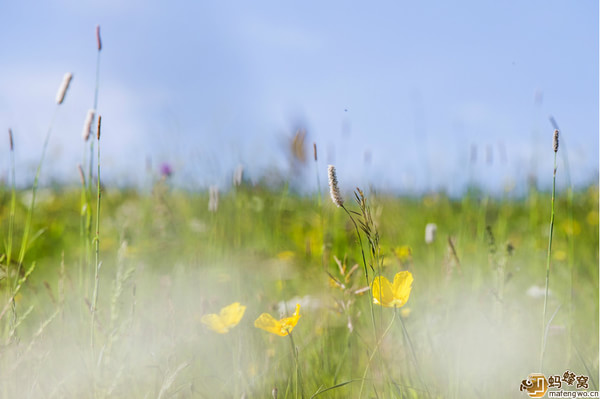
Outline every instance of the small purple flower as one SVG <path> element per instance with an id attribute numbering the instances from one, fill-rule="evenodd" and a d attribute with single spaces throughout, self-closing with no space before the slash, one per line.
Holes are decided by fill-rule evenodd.
<path id="1" fill-rule="evenodd" d="M 173 173 L 173 169 L 169 163 L 165 162 L 161 164 L 160 169 L 160 175 L 166 178 L 170 177 Z"/>

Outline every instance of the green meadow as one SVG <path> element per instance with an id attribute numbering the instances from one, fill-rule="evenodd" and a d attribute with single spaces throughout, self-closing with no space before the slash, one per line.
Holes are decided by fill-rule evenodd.
<path id="1" fill-rule="evenodd" d="M 492 398 L 527 397 L 518 388 L 530 373 L 542 371 L 547 377 L 568 371 L 588 377 L 589 390 L 598 390 L 598 186 L 556 193 L 546 318 L 543 322 L 552 194 L 531 188 L 525 197 L 491 197 L 473 188 L 456 200 L 439 193 L 404 198 L 367 189 L 360 204 L 351 192 L 341 192 L 348 213 L 334 204 L 327 193 L 309 195 L 295 193 L 285 182 L 279 185 L 252 184 L 246 180 L 219 194 L 217 207 L 209 209 L 209 192 L 186 192 L 172 186 L 167 176 L 154 176 L 152 187 L 142 191 L 101 185 L 100 215 L 97 219 L 97 185 L 44 187 L 37 189 L 24 256 L 19 264 L 20 247 L 31 208 L 32 188 L 12 190 L 11 184 L 0 185 L 0 226 L 2 231 L 0 385 L 1 398 L 311 398 Z M 397 308 L 370 303 L 376 293 L 366 289 L 377 275 L 392 280 L 402 270 L 414 277 L 408 299 Z M 286 336 L 255 327 L 254 322 L 263 313 L 270 313 L 274 321 L 291 316 L 300 303 L 299 317 Z M 206 317 L 237 301 L 246 309 L 240 319 L 219 333 Z M 327 180 L 326 165 L 311 162 L 305 165 Z M 435 237 L 425 242 L 425 228 L 430 222 L 437 225 Z M 7 264 L 8 242 L 12 241 L 11 261 Z"/>
<path id="2" fill-rule="evenodd" d="M 84 125 L 80 183 L 45 185 L 46 152 L 55 120 L 73 75 L 65 74 L 35 173 L 16 169 L 15 153 L 37 153 L 40 148 L 14 148 L 13 131 L 2 150 L 6 179 L 0 181 L 0 398 L 483 398 L 528 397 L 523 388 L 532 388 L 532 373 L 542 373 L 553 387 L 560 378 L 562 389 L 580 392 L 599 389 L 598 185 L 572 189 L 567 161 L 558 148 L 558 131 L 548 133 L 543 145 L 565 189 L 540 190 L 533 182 L 525 192 L 490 195 L 474 185 L 457 198 L 438 192 L 407 196 L 392 194 L 383 187 L 362 187 L 340 192 L 335 169 L 313 155 L 301 129 L 290 139 L 286 151 L 293 166 L 289 171 L 271 170 L 272 175 L 252 182 L 238 169 L 228 187 L 184 190 L 172 181 L 174 170 L 164 164 L 159 172 L 147 171 L 145 187 L 119 188 L 103 178 L 103 134 L 100 115 L 90 110 Z M 96 27 L 97 57 L 94 110 L 101 87 L 99 77 L 102 42 Z M 301 176 L 314 176 L 318 190 L 300 186 Z M 556 169 L 557 153 L 565 167 Z M 29 183 L 17 186 L 15 175 Z"/>

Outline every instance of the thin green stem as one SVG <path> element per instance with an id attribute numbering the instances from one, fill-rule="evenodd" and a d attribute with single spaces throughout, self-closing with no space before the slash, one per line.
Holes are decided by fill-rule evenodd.
<path id="1" fill-rule="evenodd" d="M 14 230 L 14 221 L 16 210 L 16 188 L 15 167 L 14 144 L 12 132 L 9 128 L 10 150 L 11 185 L 11 197 L 9 221 L 6 254 L 6 272 L 8 277 L 7 279 L 10 283 L 12 257 L 12 253 Z M 12 296 L 14 293 L 14 287 L 17 285 L 18 275 L 16 275 L 14 284 L 9 283 L 8 295 Z M 13 317 L 12 319 L 13 327 L 16 320 L 16 307 L 13 299 L 12 303 Z"/>
<path id="2" fill-rule="evenodd" d="M 30 206 L 28 210 L 21 245 L 17 263 L 17 269 L 15 273 L 15 278 L 11 288 L 12 293 L 12 308 L 13 320 L 16 320 L 17 316 L 16 311 L 16 305 L 14 301 L 14 297 L 16 294 L 16 286 L 18 285 L 19 277 L 28 247 L 29 243 L 29 239 L 36 196 L 41 170 L 47 149 L 52 130 L 53 125 L 57 115 L 60 104 L 57 104 L 53 113 L 45 138 L 39 163 L 36 172 L 32 189 L 32 196 Z M 12 240 L 10 245 L 12 248 Z"/>
<path id="3" fill-rule="evenodd" d="M 551 211 L 549 238 L 547 254 L 546 271 L 546 278 L 544 302 L 542 322 L 541 348 L 540 353 L 540 364 L 539 369 L 541 374 L 543 371 L 543 361 L 545 348 L 546 344 L 545 339 L 545 330 L 548 298 L 551 257 L 551 251 L 553 235 L 553 230 L 555 215 L 555 198 L 556 176 L 557 165 L 556 161 L 557 157 L 557 153 L 555 151 L 554 156 L 553 183 L 552 188 Z"/>
<path id="4" fill-rule="evenodd" d="M 316 155 L 316 143 L 315 145 L 315 152 L 316 180 L 318 191 L 318 199 L 317 206 L 319 210 L 320 231 L 322 236 L 321 243 L 321 247 L 322 251 L 320 255 L 321 255 L 321 261 L 323 270 L 327 270 L 325 256 L 326 251 L 325 234 L 324 221 L 323 214 L 322 197 L 320 180 L 319 173 L 318 163 Z"/>
<path id="5" fill-rule="evenodd" d="M 341 208 L 346 212 L 353 224 L 355 228 L 356 234 L 358 238 L 361 251 L 362 259 L 367 286 L 371 288 L 371 284 L 369 278 L 367 265 L 363 247 L 362 239 L 359 231 L 358 226 L 351 214 L 346 208 L 346 207 L 342 205 Z M 374 317 L 373 299 L 371 290 L 369 288 L 368 292 L 369 292 L 370 305 L 372 322 L 374 331 L 375 339 L 376 337 L 376 325 Z"/>
<path id="6" fill-rule="evenodd" d="M 79 273 L 78 279 L 80 291 L 83 286 L 87 286 L 87 281 L 84 285 L 84 273 L 87 275 L 87 246 L 89 241 L 89 237 L 87 233 L 87 216 L 90 211 L 90 207 L 86 187 L 85 175 L 82 165 L 86 164 L 85 152 L 86 153 L 85 143 L 84 141 L 83 163 L 78 166 L 79 170 L 81 183 L 80 206 L 80 250 Z"/>
<path id="7" fill-rule="evenodd" d="M 88 208 L 89 211 L 86 214 L 86 240 L 87 244 L 86 253 L 86 263 L 90 266 L 92 259 L 92 216 L 91 203 L 93 196 L 93 191 L 92 187 L 93 181 L 93 165 L 94 159 L 93 155 L 94 145 L 94 140 L 90 140 L 90 154 L 88 168 L 87 188 Z"/>
<path id="8" fill-rule="evenodd" d="M 95 321 L 99 284 L 99 271 L 100 267 L 99 254 L 99 244 L 100 240 L 99 236 L 100 228 L 100 215 L 101 193 L 100 156 L 100 131 L 101 117 L 98 118 L 97 145 L 97 189 L 96 224 L 96 229 L 94 241 L 95 243 L 95 270 L 94 287 L 92 304 L 91 334 L 91 342 L 92 354 L 94 349 L 94 341 Z"/>
<path id="9" fill-rule="evenodd" d="M 407 329 L 401 316 L 400 318 L 401 325 L 406 339 L 408 343 L 409 347 L 415 366 L 417 374 L 422 385 L 428 393 L 428 396 L 432 396 L 428 388 L 424 381 L 414 348 Z M 397 310 L 397 308 L 394 309 Z"/>
<path id="10" fill-rule="evenodd" d="M 369 279 L 367 264 L 365 255 L 361 236 L 356 222 L 351 214 L 342 203 L 341 207 L 347 214 L 354 225 L 356 234 L 358 238 L 359 242 L 364 270 L 367 286 L 371 288 L 371 283 Z M 369 299 L 371 318 L 373 330 L 374 339 L 377 340 L 377 329 L 374 315 L 373 298 L 373 294 L 369 288 Z M 378 350 L 374 351 L 378 353 Z"/>
<path id="11" fill-rule="evenodd" d="M 7 272 L 8 276 L 10 276 L 9 269 L 11 265 L 12 253 L 13 238 L 14 230 L 14 221 L 16 209 L 16 189 L 15 166 L 15 162 L 12 132 L 9 132 L 11 145 L 10 152 L 11 183 L 11 197 L 10 210 L 8 231 L 8 235 L 6 252 Z"/>
<path id="12" fill-rule="evenodd" d="M 316 172 L 316 178 L 318 193 L 318 207 L 321 208 L 322 201 L 322 197 L 320 180 L 319 173 L 318 162 L 315 158 Z"/>
<path id="13" fill-rule="evenodd" d="M 396 318 L 396 312 L 395 310 L 392 319 L 384 332 L 378 341 L 369 358 L 366 366 L 361 380 L 361 384 L 359 392 L 359 398 L 362 398 L 362 394 L 365 380 L 371 363 L 374 356 L 378 351 L 379 347 L 383 340 L 387 335 L 391 328 Z"/>
<path id="14" fill-rule="evenodd" d="M 568 238 L 568 264 L 570 280 L 569 281 L 569 295 L 568 318 L 567 333 L 568 337 L 567 356 L 567 364 L 570 364 L 573 351 L 573 341 L 574 309 L 574 280 L 575 276 L 574 265 L 575 261 L 574 238 L 573 198 L 573 189 L 569 179 L 569 187 L 567 193 L 567 210 L 569 227 Z"/>
<path id="15" fill-rule="evenodd" d="M 90 140 L 89 148 L 88 179 L 85 220 L 85 238 L 86 246 L 85 250 L 86 254 L 86 266 L 91 264 L 92 258 L 92 217 L 91 202 L 93 197 L 92 193 L 94 154 L 94 140 Z M 93 109 L 96 114 L 98 106 L 100 72 L 101 48 L 98 48 L 97 54 L 94 96 Z M 85 141 L 84 143 L 84 151 L 82 168 L 86 168 L 85 159 Z M 94 114 L 94 118 L 91 122 L 93 127 L 96 115 Z M 89 287 L 89 279 L 86 283 L 86 287 Z"/>
<path id="16" fill-rule="evenodd" d="M 48 129 L 45 138 L 43 146 L 42 153 L 37 169 L 32 189 L 32 197 L 26 220 L 21 246 L 18 258 L 18 271 L 19 273 L 28 248 L 28 243 L 31 227 L 33 212 L 35 206 L 35 202 L 41 168 L 43 163 L 52 129 L 59 107 L 57 103 Z"/>
<path id="17" fill-rule="evenodd" d="M 369 279 L 368 269 L 367 266 L 362 240 L 357 224 L 349 211 L 342 205 L 342 209 L 347 213 L 355 228 L 355 231 L 359 241 L 359 247 L 360 245 L 362 259 L 366 281 L 368 287 L 371 287 L 371 283 Z M 375 324 L 373 301 L 373 296 L 371 291 L 369 288 L 369 299 L 373 329 L 375 340 L 377 336 L 376 322 Z"/>
<path id="18" fill-rule="evenodd" d="M 295 398 L 298 398 L 298 386 L 300 386 L 300 390 L 301 398 L 304 399 L 303 380 L 301 371 L 299 363 L 298 351 L 294 343 L 292 332 L 290 331 L 288 335 L 290 338 L 290 342 L 295 362 L 295 377 L 296 381 L 295 386 Z"/>

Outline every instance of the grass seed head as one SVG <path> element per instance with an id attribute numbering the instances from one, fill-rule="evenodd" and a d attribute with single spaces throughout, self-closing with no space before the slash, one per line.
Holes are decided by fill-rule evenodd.
<path id="1" fill-rule="evenodd" d="M 12 130 L 13 129 L 9 128 L 8 131 L 9 137 L 10 149 L 11 153 L 14 149 L 14 146 Z"/>
<path id="2" fill-rule="evenodd" d="M 88 140 L 91 132 L 92 123 L 94 119 L 95 115 L 95 110 L 93 109 L 89 109 L 84 123 L 84 127 L 82 132 L 82 136 L 85 142 L 86 141 Z"/>
<path id="3" fill-rule="evenodd" d="M 301 164 L 304 164 L 306 161 L 306 151 L 305 146 L 306 130 L 302 128 L 297 130 L 291 142 L 291 151 L 293 158 Z"/>
<path id="4" fill-rule="evenodd" d="M 339 207 L 343 206 L 343 200 L 341 196 L 338 184 L 335 167 L 336 166 L 330 165 L 328 167 L 328 177 L 329 181 L 330 193 L 333 203 Z"/>
<path id="5" fill-rule="evenodd" d="M 437 230 L 437 225 L 434 223 L 429 223 L 426 225 L 425 234 L 425 240 L 427 244 L 430 244 L 434 242 L 436 236 Z"/>
<path id="6" fill-rule="evenodd" d="M 101 115 L 98 116 L 97 131 L 97 140 L 100 140 L 101 130 Z"/>
<path id="7" fill-rule="evenodd" d="M 212 184 L 209 188 L 209 200 L 208 209 L 209 211 L 214 213 L 218 210 L 219 196 L 219 191 L 217 186 Z"/>
<path id="8" fill-rule="evenodd" d="M 98 24 L 96 28 L 96 33 L 97 45 L 98 51 L 101 51 L 102 49 L 102 45 L 100 33 L 100 27 Z"/>
<path id="9" fill-rule="evenodd" d="M 63 80 L 59 89 L 56 96 L 56 101 L 58 105 L 62 104 L 66 95 L 69 86 L 73 76 L 72 73 L 66 73 L 63 78 Z"/>
<path id="10" fill-rule="evenodd" d="M 236 168 L 233 175 L 233 185 L 236 187 L 240 186 L 242 182 L 243 178 L 243 169 L 244 171 L 243 165 L 239 164 Z"/>
<path id="11" fill-rule="evenodd" d="M 557 129 L 554 130 L 553 139 L 553 147 L 555 154 L 558 150 L 559 144 L 559 130 Z"/>
<path id="12" fill-rule="evenodd" d="M 78 170 L 81 183 L 84 188 L 85 186 L 85 175 L 81 164 L 78 164 Z"/>

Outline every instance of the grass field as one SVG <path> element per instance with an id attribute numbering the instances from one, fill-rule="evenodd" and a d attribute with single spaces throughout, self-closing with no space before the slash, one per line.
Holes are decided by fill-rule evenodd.
<path id="1" fill-rule="evenodd" d="M 208 192 L 186 192 L 170 187 L 168 177 L 156 178 L 151 192 L 103 187 L 99 241 L 87 229 L 95 230 L 95 194 L 85 200 L 79 187 L 40 188 L 32 217 L 30 242 L 21 265 L 14 261 L 27 218 L 32 190 L 17 190 L 14 212 L 11 212 L 11 185 L 0 186 L 0 224 L 4 242 L 8 242 L 9 222 L 14 215 L 12 262 L 8 269 L 3 255 L 0 366 L 0 396 L 4 398 L 179 397 L 233 398 L 358 397 L 401 398 L 502 398 L 527 396 L 518 390 L 522 380 L 539 369 L 551 195 L 532 188 L 525 198 L 492 198 L 472 190 L 457 200 L 438 194 L 408 198 L 366 192 L 365 210 L 371 212 L 370 235 L 359 229 L 361 242 L 350 218 L 327 197 L 294 194 L 284 186 L 274 188 L 245 182 L 220 195 L 217 211 L 210 212 Z M 557 193 L 549 285 L 547 342 L 543 366 L 544 375 L 562 375 L 565 370 L 589 377 L 589 390 L 598 388 L 598 187 L 575 191 L 570 200 L 566 193 Z M 378 274 L 391 279 L 400 271 L 409 270 L 415 278 L 407 304 L 398 309 L 370 304 L 370 291 L 356 292 L 367 286 L 361 241 L 370 282 Z M 216 333 L 202 319 L 236 301 L 247 307 L 241 321 L 226 333 Z M 272 334 L 252 325 L 263 311 L 277 318 L 291 316 L 298 302 L 301 316 L 289 337 Z M 91 311 L 94 294 L 96 242 L 99 258 L 96 313 Z M 425 227 L 429 222 L 438 225 L 434 242 L 425 243 Z M 347 210 L 361 212 L 350 193 L 343 193 Z M 81 212 L 82 205 L 91 205 L 92 213 Z M 364 216 L 352 214 L 359 223 Z"/>
<path id="2" fill-rule="evenodd" d="M 339 193 L 333 171 L 317 160 L 309 161 L 302 131 L 289 142 L 289 158 L 295 162 L 290 172 L 272 171 L 283 179 L 277 184 L 249 181 L 239 169 L 228 189 L 184 191 L 171 181 L 172 169 L 167 165 L 147 175 L 148 188 L 117 188 L 102 179 L 101 118 L 91 109 L 85 121 L 80 185 L 38 186 L 54 121 L 73 76 L 67 73 L 59 90 L 37 170 L 31 187 L 15 185 L 15 150 L 11 131 L 7 179 L 0 184 L 0 398 L 507 398 L 528 396 L 520 390 L 531 373 L 565 377 L 564 389 L 579 391 L 598 390 L 599 354 L 599 242 L 598 185 L 572 190 L 565 156 L 567 190 L 539 191 L 533 183 L 525 194 L 491 196 L 474 186 L 457 199 L 439 193 L 407 197 L 369 190 Z M 296 189 L 298 171 L 314 173 L 316 182 L 330 181 L 331 200 L 323 183 L 317 193 Z M 97 54 L 94 110 L 98 103 L 101 42 L 99 27 L 95 28 Z M 557 156 L 559 131 L 555 132 L 553 154 L 548 134 L 548 157 Z"/>

